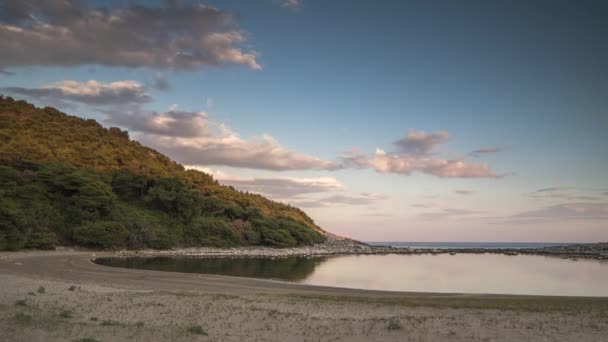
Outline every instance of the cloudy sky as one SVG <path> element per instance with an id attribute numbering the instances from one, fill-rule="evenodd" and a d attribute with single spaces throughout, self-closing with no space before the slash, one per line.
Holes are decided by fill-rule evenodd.
<path id="1" fill-rule="evenodd" d="M 325 230 L 369 241 L 608 241 L 608 79 L 608 6 L 605 1 L 454 1 L 258 0 L 134 1 L 0 0 L 0 92 L 128 130 L 131 137 L 164 153 L 184 165 L 213 174 L 221 182 L 303 208 Z"/>

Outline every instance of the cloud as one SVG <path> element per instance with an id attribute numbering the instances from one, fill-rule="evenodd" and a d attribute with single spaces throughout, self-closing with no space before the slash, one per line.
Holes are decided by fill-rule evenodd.
<path id="1" fill-rule="evenodd" d="M 549 221 L 569 219 L 570 220 L 604 220 L 608 219 L 608 203 L 597 203 L 579 202 L 577 203 L 569 203 L 554 205 L 539 209 L 525 212 L 510 217 L 511 220 L 516 219 L 534 219 L 542 221 Z"/>
<path id="2" fill-rule="evenodd" d="M 170 89 L 170 86 L 164 75 L 160 73 L 156 73 L 152 87 L 154 88 L 161 91 L 166 91 Z"/>
<path id="3" fill-rule="evenodd" d="M 488 165 L 472 162 L 462 159 L 457 159 L 451 160 L 439 158 L 392 154 L 386 152 L 382 150 L 377 150 L 373 155 L 369 156 L 356 152 L 347 153 L 342 158 L 343 164 L 347 167 L 371 168 L 380 173 L 394 173 L 398 174 L 409 175 L 414 172 L 418 172 L 444 178 L 500 178 L 501 176 L 494 173 Z"/>
<path id="4" fill-rule="evenodd" d="M 248 168 L 280 171 L 285 170 L 333 170 L 339 167 L 335 162 L 324 160 L 285 148 L 270 135 L 264 133 L 261 137 L 243 138 L 226 126 L 212 121 L 203 112 L 171 111 L 162 113 L 145 111 L 138 107 L 116 109 L 105 112 L 108 116 L 107 122 L 128 129 L 136 134 L 131 135 L 142 143 L 157 149 L 161 152 L 170 156 L 182 164 L 193 165 L 219 165 Z"/>
<path id="5" fill-rule="evenodd" d="M 281 3 L 281 7 L 286 8 L 293 10 L 300 8 L 301 4 L 302 4 L 302 0 L 282 0 Z"/>
<path id="6" fill-rule="evenodd" d="M 576 187 L 564 187 L 556 186 L 554 187 L 549 187 L 540 189 L 527 194 L 526 195 L 530 197 L 540 199 L 557 200 L 580 201 L 597 201 L 602 199 L 600 195 L 601 190 Z"/>
<path id="7" fill-rule="evenodd" d="M 148 67 L 168 69 L 196 69 L 207 66 L 230 65 L 242 65 L 252 69 L 262 69 L 257 60 L 258 55 L 255 51 L 245 50 L 241 47 L 246 41 L 246 37 L 239 29 L 233 16 L 216 8 L 195 4 L 182 5 L 177 1 L 170 1 L 158 7 L 147 7 L 135 4 L 118 8 L 92 8 L 86 1 L 36 0 L 22 1 L 0 0 L 0 68 L 36 65 L 70 66 L 87 65 L 98 65 L 132 67 Z"/>
<path id="8" fill-rule="evenodd" d="M 333 177 L 317 177 L 310 178 L 288 177 L 261 178 L 247 177 L 240 177 L 228 175 L 218 170 L 197 166 L 186 166 L 186 168 L 195 169 L 210 174 L 222 184 L 232 186 L 239 190 L 257 193 L 277 199 L 286 199 L 305 194 L 339 191 L 345 190 L 345 186 Z"/>
<path id="9" fill-rule="evenodd" d="M 63 103 L 68 102 L 98 106 L 124 104 L 140 104 L 151 101 L 146 91 L 146 87 L 135 81 L 128 80 L 106 83 L 90 80 L 86 82 L 81 82 L 70 80 L 65 80 L 50 85 L 39 88 L 5 87 L 0 89 L 8 93 L 24 96 L 33 99 L 50 103 Z"/>
<path id="10" fill-rule="evenodd" d="M 499 178 L 505 176 L 494 173 L 488 165 L 469 161 L 467 158 L 447 159 L 434 156 L 436 148 L 449 140 L 449 134 L 445 132 L 435 132 L 429 133 L 413 130 L 409 130 L 404 138 L 393 143 L 397 150 L 393 152 L 387 152 L 378 148 L 373 155 L 367 155 L 357 150 L 346 153 L 341 157 L 342 162 L 341 166 L 345 168 L 370 168 L 381 173 L 393 173 L 407 175 L 416 172 L 432 175 L 443 178 Z"/>
<path id="11" fill-rule="evenodd" d="M 362 213 L 358 215 L 360 216 L 369 217 L 388 217 L 393 216 L 392 214 L 388 213 Z"/>
<path id="12" fill-rule="evenodd" d="M 569 189 L 565 187 L 550 187 L 548 188 L 544 188 L 534 191 L 537 193 L 555 192 Z"/>
<path id="13" fill-rule="evenodd" d="M 343 205 L 357 206 L 374 204 L 379 201 L 387 199 L 388 197 L 384 195 L 367 193 L 361 193 L 357 195 L 346 195 L 338 194 L 319 199 L 313 200 L 289 201 L 293 204 L 299 207 L 308 208 L 330 207 L 334 206 Z"/>
<path id="14" fill-rule="evenodd" d="M 409 205 L 414 208 L 419 208 L 426 209 L 434 207 L 434 205 L 430 204 L 418 203 L 414 203 L 416 204 Z"/>
<path id="15" fill-rule="evenodd" d="M 141 108 L 137 107 L 126 107 L 119 109 L 114 108 L 103 112 L 108 115 L 107 122 L 116 125 L 127 128 L 131 131 L 144 133 L 144 137 L 153 136 L 161 136 L 167 139 L 171 138 L 192 139 L 199 137 L 207 137 L 212 136 L 212 128 L 210 127 L 208 118 L 206 112 L 199 112 L 181 111 L 174 107 L 170 110 L 166 112 L 144 112 Z"/>
<path id="16" fill-rule="evenodd" d="M 462 195 L 470 195 L 474 193 L 474 191 L 470 190 L 462 189 L 464 190 L 457 190 L 453 191 L 457 194 Z"/>
<path id="17" fill-rule="evenodd" d="M 439 132 L 429 133 L 413 130 L 409 130 L 406 134 L 405 138 L 396 141 L 394 144 L 397 148 L 397 152 L 404 154 L 423 155 L 427 155 L 438 146 L 448 141 L 450 135 L 446 132 Z"/>
<path id="18" fill-rule="evenodd" d="M 484 211 L 469 210 L 463 209 L 446 208 L 433 212 L 429 212 L 421 213 L 416 216 L 423 219 L 431 220 L 440 219 L 455 219 L 472 218 L 477 215 L 484 214 Z"/>
<path id="19" fill-rule="evenodd" d="M 494 147 L 490 147 L 488 148 L 482 148 L 471 151 L 468 155 L 476 158 L 481 156 L 483 154 L 496 153 L 502 151 L 502 148 Z"/>

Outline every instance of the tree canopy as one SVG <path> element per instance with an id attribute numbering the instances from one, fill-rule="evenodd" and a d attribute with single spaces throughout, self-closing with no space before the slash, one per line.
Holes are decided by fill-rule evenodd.
<path id="1" fill-rule="evenodd" d="M 0 250 L 13 250 L 23 248 L 53 248 L 57 245 L 73 245 L 94 248 L 169 248 L 181 246 L 217 246 L 262 245 L 285 247 L 317 243 L 324 240 L 323 231 L 300 209 L 267 199 L 259 195 L 242 192 L 220 184 L 209 175 L 195 170 L 188 170 L 160 153 L 129 139 L 128 133 L 116 127 L 106 129 L 94 120 L 87 120 L 62 113 L 52 107 L 38 108 L 24 101 L 16 101 L 8 97 L 0 97 Z"/>

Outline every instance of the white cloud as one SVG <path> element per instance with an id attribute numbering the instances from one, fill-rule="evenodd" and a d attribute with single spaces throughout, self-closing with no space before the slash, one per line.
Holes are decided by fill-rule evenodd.
<path id="1" fill-rule="evenodd" d="M 294 10 L 300 8 L 301 4 L 302 4 L 302 0 L 282 0 L 281 4 L 281 8 L 282 7 Z"/>

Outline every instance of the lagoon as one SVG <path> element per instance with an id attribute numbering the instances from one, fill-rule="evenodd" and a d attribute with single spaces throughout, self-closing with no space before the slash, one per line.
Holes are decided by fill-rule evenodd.
<path id="1" fill-rule="evenodd" d="M 140 257 L 112 258 L 98 258 L 94 262 L 107 266 L 176 272 L 199 273 L 280 280 L 304 284 L 374 290 L 418 292 L 536 295 L 575 296 L 608 296 L 608 260 L 583 259 L 577 260 L 531 255 L 510 256 L 499 254 L 439 254 L 403 255 L 389 254 L 385 255 L 350 255 L 326 257 L 247 258 Z"/>

